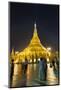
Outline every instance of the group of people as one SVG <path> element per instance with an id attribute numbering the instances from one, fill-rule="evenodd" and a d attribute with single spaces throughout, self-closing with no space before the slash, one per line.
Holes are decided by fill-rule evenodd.
<path id="1" fill-rule="evenodd" d="M 44 58 L 40 58 L 39 65 L 39 78 L 40 80 L 44 80 L 44 82 L 47 78 L 47 73 L 48 63 L 46 59 Z M 48 68 L 53 68 L 53 71 L 56 77 L 59 77 L 59 60 L 56 59 L 58 58 L 52 58 L 54 59 L 49 61 L 49 65 L 50 67 Z"/>
<path id="2" fill-rule="evenodd" d="M 40 61 L 38 62 L 39 66 L 39 80 L 41 80 L 46 81 L 47 73 L 47 62 L 46 58 L 40 58 Z M 22 69 L 24 73 L 25 74 L 27 70 L 28 64 L 28 62 L 26 58 L 25 57 L 25 62 L 22 63 L 21 66 L 22 64 Z M 13 74 L 14 70 L 14 60 L 12 60 L 11 67 L 11 71 L 10 78 L 12 79 Z M 55 61 L 53 60 L 53 61 L 48 63 L 50 63 L 50 68 L 53 66 L 55 69 Z M 57 61 L 56 63 L 59 68 L 59 63 Z"/>

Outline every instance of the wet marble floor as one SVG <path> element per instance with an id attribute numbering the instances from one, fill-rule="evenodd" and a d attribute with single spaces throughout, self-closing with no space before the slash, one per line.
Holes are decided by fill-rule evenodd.
<path id="1" fill-rule="evenodd" d="M 12 85 L 11 87 L 18 87 L 31 86 L 35 86 L 48 85 L 57 85 L 58 83 L 58 75 L 55 74 L 53 67 L 50 68 L 50 64 L 47 64 L 47 77 L 46 75 L 47 80 L 45 81 L 40 81 L 39 76 L 39 64 L 28 64 L 27 69 L 25 73 L 24 72 L 22 69 L 22 68 L 21 64 L 15 64 L 14 67 L 14 72 L 12 82 L 11 86 Z M 42 72 L 43 72 L 43 71 L 42 70 Z"/>

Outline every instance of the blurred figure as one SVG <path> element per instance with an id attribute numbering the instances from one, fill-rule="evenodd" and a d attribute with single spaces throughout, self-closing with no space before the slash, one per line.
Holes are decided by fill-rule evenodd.
<path id="1" fill-rule="evenodd" d="M 60 76 L 59 75 L 59 61 L 56 57 L 54 60 L 55 60 L 55 65 L 54 72 L 56 77 Z"/>
<path id="2" fill-rule="evenodd" d="M 52 61 L 52 63 L 54 70 L 57 70 L 57 59 L 55 57 Z"/>
<path id="3" fill-rule="evenodd" d="M 50 61 L 50 68 L 52 68 L 54 64 L 54 62 Z"/>
<path id="4" fill-rule="evenodd" d="M 54 68 L 55 70 L 55 65 L 56 61 L 57 60 L 53 59 L 52 62 Z"/>
<path id="5" fill-rule="evenodd" d="M 47 60 L 48 59 L 44 58 L 44 76 L 45 74 L 44 80 L 46 80 L 47 76 Z"/>
<path id="6" fill-rule="evenodd" d="M 27 58 L 25 58 L 25 62 L 22 62 L 22 68 L 24 75 L 26 73 L 28 64 Z"/>
<path id="7" fill-rule="evenodd" d="M 25 58 L 25 62 L 24 66 L 25 64 L 24 73 L 27 71 L 28 62 L 27 58 Z"/>
<path id="8" fill-rule="evenodd" d="M 12 59 L 10 71 L 10 87 L 12 84 L 12 82 L 14 70 L 14 59 Z"/>
<path id="9" fill-rule="evenodd" d="M 42 80 L 46 80 L 47 72 L 47 60 L 45 58 L 41 58 L 39 62 L 39 79 Z"/>
<path id="10" fill-rule="evenodd" d="M 58 70 L 59 68 L 59 59 L 57 59 L 56 63 L 57 65 Z"/>

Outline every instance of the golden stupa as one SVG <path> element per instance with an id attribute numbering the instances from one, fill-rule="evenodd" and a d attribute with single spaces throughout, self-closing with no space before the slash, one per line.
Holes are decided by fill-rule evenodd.
<path id="1" fill-rule="evenodd" d="M 49 58 L 50 54 L 50 52 L 42 45 L 40 40 L 38 36 L 36 24 L 35 22 L 34 27 L 34 31 L 33 36 L 28 46 L 21 52 L 14 52 L 14 49 L 12 50 L 11 57 L 14 58 L 15 62 L 20 62 L 25 61 L 25 58 L 27 58 L 27 60 L 31 62 L 32 61 L 35 59 L 36 62 L 36 57 L 38 59 L 42 57 L 45 57 L 46 59 Z"/>

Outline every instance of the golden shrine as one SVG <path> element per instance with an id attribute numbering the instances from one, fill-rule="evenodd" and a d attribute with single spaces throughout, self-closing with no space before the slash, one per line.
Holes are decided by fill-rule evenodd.
<path id="1" fill-rule="evenodd" d="M 29 45 L 21 52 L 14 52 L 14 49 L 12 49 L 11 58 L 12 58 L 16 61 L 14 62 L 20 62 L 25 61 L 25 59 L 26 57 L 28 61 L 31 62 L 35 62 L 37 58 L 38 61 L 41 57 L 45 57 L 46 59 L 50 57 L 50 53 L 48 49 L 47 51 L 47 48 L 46 48 L 42 45 L 40 40 L 38 36 L 36 24 L 35 22 L 34 27 L 34 31 L 32 39 L 30 41 Z"/>

